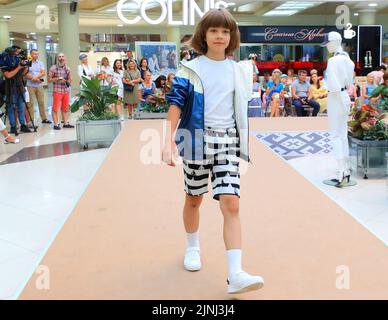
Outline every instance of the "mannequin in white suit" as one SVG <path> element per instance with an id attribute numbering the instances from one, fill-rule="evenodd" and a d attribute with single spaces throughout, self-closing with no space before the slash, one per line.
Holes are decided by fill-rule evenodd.
<path id="1" fill-rule="evenodd" d="M 320 45 L 326 47 L 329 52 L 335 54 L 328 61 L 326 72 L 326 84 L 328 91 L 328 97 L 327 106 L 328 112 L 329 128 L 332 140 L 333 150 L 337 163 L 336 179 L 332 180 L 336 182 L 336 187 L 341 187 L 350 182 L 349 155 L 349 151 L 347 135 L 348 131 L 348 119 L 350 111 L 351 102 L 347 90 L 353 83 L 354 64 L 349 57 L 347 53 L 343 51 L 341 44 L 343 39 L 338 32 L 330 32 L 326 37 L 325 41 Z"/>

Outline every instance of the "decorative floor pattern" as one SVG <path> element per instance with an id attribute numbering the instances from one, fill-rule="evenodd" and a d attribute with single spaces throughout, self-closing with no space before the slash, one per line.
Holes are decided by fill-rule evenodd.
<path id="1" fill-rule="evenodd" d="M 357 181 L 357 185 L 349 188 L 340 189 L 325 185 L 322 181 L 335 177 L 335 159 L 331 156 L 332 148 L 330 144 L 330 134 L 325 131 L 317 131 L 305 132 L 298 131 L 294 132 L 272 132 L 264 133 L 254 132 L 256 138 L 285 160 L 290 165 L 322 192 L 345 210 L 356 220 L 378 238 L 388 247 L 388 211 L 387 182 L 383 177 L 364 180 L 362 175 L 355 172 L 353 175 L 353 180 Z M 364 195 L 373 195 L 373 197 Z"/>
<path id="2" fill-rule="evenodd" d="M 330 134 L 324 131 L 308 132 L 297 132 L 270 132 L 266 133 L 258 132 L 253 133 L 257 139 L 265 144 L 282 157 L 287 160 L 298 157 L 309 155 L 326 155 L 332 153 L 332 148 L 330 144 Z"/>

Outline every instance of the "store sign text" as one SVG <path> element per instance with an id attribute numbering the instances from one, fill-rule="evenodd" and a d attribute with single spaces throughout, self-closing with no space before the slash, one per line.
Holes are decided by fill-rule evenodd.
<path id="1" fill-rule="evenodd" d="M 324 28 L 318 29 L 302 29 L 297 32 L 280 32 L 279 34 L 278 28 L 269 27 L 265 29 L 265 34 L 264 36 L 265 40 L 270 41 L 275 37 L 288 38 L 292 38 L 297 41 L 311 41 L 315 39 L 317 37 L 319 37 L 323 39 L 324 35 Z"/>
<path id="2" fill-rule="evenodd" d="M 182 0 L 182 15 L 181 20 L 174 20 L 173 13 L 173 0 L 120 0 L 117 5 L 117 13 L 120 20 L 127 24 L 135 24 L 143 20 L 150 24 L 155 25 L 162 23 L 167 19 L 169 25 L 177 26 L 186 25 L 195 25 L 195 18 L 197 14 L 200 18 L 211 9 L 223 7 L 226 8 L 229 6 L 227 2 L 223 1 L 209 0 L 204 0 L 204 6 L 202 10 L 194 0 Z M 124 16 L 124 5 L 128 2 L 136 3 L 141 15 L 136 15 L 136 17 L 129 19 Z M 157 2 L 161 9 L 161 13 L 159 17 L 155 19 L 150 18 L 146 11 L 148 4 Z"/>

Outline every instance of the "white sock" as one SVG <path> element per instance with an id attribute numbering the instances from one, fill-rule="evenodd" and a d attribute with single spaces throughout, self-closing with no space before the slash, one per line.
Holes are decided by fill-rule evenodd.
<path id="1" fill-rule="evenodd" d="M 242 250 L 240 249 L 230 249 L 232 250 L 227 250 L 228 271 L 228 273 L 229 277 L 241 271 L 242 271 Z"/>
<path id="2" fill-rule="evenodd" d="M 198 249 L 200 245 L 199 242 L 199 231 L 192 233 L 186 233 L 187 237 L 187 247 L 198 247 Z"/>

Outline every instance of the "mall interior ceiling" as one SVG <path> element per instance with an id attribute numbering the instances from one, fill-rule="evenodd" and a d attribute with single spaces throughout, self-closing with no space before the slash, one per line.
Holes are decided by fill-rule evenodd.
<path id="1" fill-rule="evenodd" d="M 364 14 L 372 12 L 375 16 L 375 23 L 383 25 L 384 29 L 388 29 L 388 0 L 362 1 L 270 1 L 246 0 L 224 0 L 228 5 L 229 9 L 241 25 L 334 25 L 337 17 L 336 11 L 340 5 L 345 5 L 349 10 L 350 21 L 353 25 L 357 25 Z M 79 15 L 80 33 L 113 33 L 117 34 L 130 33 L 155 33 L 155 29 L 162 33 L 167 32 L 158 26 L 152 26 L 143 21 L 135 25 L 125 25 L 119 18 L 116 9 L 119 0 L 78 0 L 76 8 Z M 24 33 L 39 32 L 36 27 L 37 6 L 44 6 L 48 8 L 50 17 L 50 29 L 44 31 L 54 33 L 58 32 L 58 2 L 64 0 L 0 0 L 0 16 L 10 16 L 9 27 L 10 32 Z M 147 0 L 147 13 L 150 17 L 155 16 L 160 16 L 161 10 L 160 2 L 169 0 Z M 137 13 L 135 0 L 128 0 L 124 2 L 126 7 L 125 14 L 130 17 Z M 172 0 L 172 14 L 178 18 L 182 15 L 182 0 Z M 205 2 L 210 0 L 188 0 L 188 4 L 193 1 L 202 9 Z M 181 31 L 187 33 L 192 32 L 193 26 L 184 26 Z M 211 0 L 216 2 L 219 0 Z"/>

